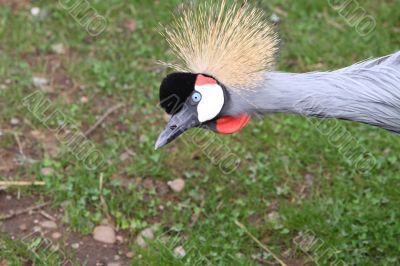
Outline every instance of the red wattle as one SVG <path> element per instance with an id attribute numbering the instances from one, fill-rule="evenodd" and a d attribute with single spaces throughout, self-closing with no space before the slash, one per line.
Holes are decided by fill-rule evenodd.
<path id="1" fill-rule="evenodd" d="M 233 117 L 231 116 L 227 116 L 217 119 L 216 124 L 216 129 L 218 133 L 223 134 L 231 134 L 236 132 L 246 126 L 250 119 L 250 116 L 245 114 L 246 115 L 241 115 Z"/>

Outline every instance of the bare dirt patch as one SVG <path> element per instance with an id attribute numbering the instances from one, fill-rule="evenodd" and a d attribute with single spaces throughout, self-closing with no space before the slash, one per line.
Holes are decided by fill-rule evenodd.
<path id="1" fill-rule="evenodd" d="M 55 135 L 50 132 L 48 132 L 37 130 L 33 130 L 29 132 L 29 136 L 33 139 L 32 140 L 37 142 L 41 145 L 44 152 L 52 158 L 57 156 L 59 154 L 60 150 L 60 146 L 59 142 L 56 138 Z"/>
<path id="2" fill-rule="evenodd" d="M 18 168 L 18 166 L 16 160 L 15 153 L 8 149 L 6 149 L 0 148 L 1 159 L 0 162 L 0 173 L 5 176 L 8 176 L 13 174 Z"/>
<path id="3" fill-rule="evenodd" d="M 0 141 L 5 140 L 0 143 L 0 168 L 0 176 L 7 177 L 13 177 L 17 176 L 20 170 L 29 168 L 33 164 L 40 160 L 46 153 L 51 159 L 57 156 L 60 150 L 58 141 L 53 134 L 38 130 L 31 130 L 26 123 L 17 128 L 6 129 L 0 137 Z M 12 144 L 6 145 L 7 141 Z"/>
<path id="4" fill-rule="evenodd" d="M 45 241 L 48 248 L 55 247 L 59 247 L 63 254 L 65 254 L 65 259 L 73 258 L 77 259 L 80 263 L 90 265 L 106 265 L 110 263 L 117 263 L 122 266 L 129 264 L 129 259 L 126 255 L 130 251 L 126 245 L 128 236 L 122 232 L 116 232 L 119 240 L 116 244 L 106 244 L 96 241 L 90 236 L 83 236 L 72 231 L 60 221 L 63 216 L 63 209 L 53 209 L 49 205 L 39 210 L 31 211 L 11 217 L 0 222 L 0 229 L 14 239 L 25 240 L 34 237 L 40 237 Z M 36 206 L 41 202 L 47 200 L 36 197 L 27 197 L 19 199 L 14 195 L 0 191 L 0 218 L 8 215 L 28 208 L 32 206 Z"/>
<path id="5" fill-rule="evenodd" d="M 0 6 L 8 6 L 14 11 L 16 11 L 20 9 L 28 7 L 30 4 L 30 0 L 0 0 Z"/>
<path id="6" fill-rule="evenodd" d="M 45 54 L 28 54 L 24 56 L 25 59 L 32 69 L 36 69 L 40 66 L 43 66 L 42 73 L 37 73 L 38 76 L 44 76 L 49 79 L 50 83 L 48 89 L 50 93 L 60 93 L 64 96 L 68 96 L 67 98 L 69 100 L 70 94 L 74 93 L 77 88 L 77 85 L 67 73 L 66 64 L 69 60 L 73 60 L 73 54 L 71 51 L 67 51 L 65 55 L 61 55 L 53 53 Z"/>

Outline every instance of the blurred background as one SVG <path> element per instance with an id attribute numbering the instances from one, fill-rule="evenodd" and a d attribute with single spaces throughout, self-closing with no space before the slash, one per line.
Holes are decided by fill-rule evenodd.
<path id="1" fill-rule="evenodd" d="M 203 132 L 190 133 L 160 151 L 154 151 L 154 143 L 167 118 L 158 106 L 158 88 L 161 80 L 170 70 L 158 64 L 156 60 L 175 60 L 159 32 L 161 24 L 167 24 L 188 4 L 178 0 L 152 1 L 131 0 L 89 1 L 84 0 L 52 1 L 0 0 L 0 182 L 0 265 L 286 265 L 395 265 L 399 263 L 400 204 L 400 144 L 398 136 L 376 128 L 348 122 L 329 121 L 323 122 L 292 115 L 271 115 L 262 120 L 254 120 L 239 133 L 231 136 L 219 136 Z M 299 72 L 337 69 L 368 58 L 386 55 L 400 50 L 400 1 L 262 0 L 250 2 L 264 10 L 282 38 L 277 70 Z M 26 180 L 27 186 L 11 183 Z M 368 162 L 361 172 L 359 162 Z"/>

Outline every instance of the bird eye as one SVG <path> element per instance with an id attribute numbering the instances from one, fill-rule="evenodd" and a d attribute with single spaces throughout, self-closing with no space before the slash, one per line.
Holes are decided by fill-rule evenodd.
<path id="1" fill-rule="evenodd" d="M 196 92 L 195 91 L 192 95 L 192 101 L 195 103 L 201 102 L 200 101 L 202 97 L 200 93 Z"/>

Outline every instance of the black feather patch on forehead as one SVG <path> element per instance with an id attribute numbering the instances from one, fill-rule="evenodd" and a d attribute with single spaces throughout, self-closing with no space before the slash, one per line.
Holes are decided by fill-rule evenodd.
<path id="1" fill-rule="evenodd" d="M 186 100 L 191 94 L 194 90 L 197 76 L 197 74 L 187 73 L 173 73 L 165 77 L 161 84 L 160 89 L 160 105 L 168 114 L 172 115 L 179 112 Z"/>

